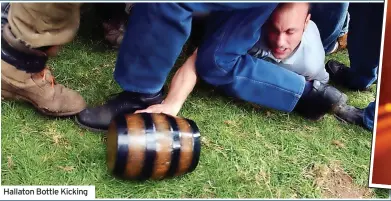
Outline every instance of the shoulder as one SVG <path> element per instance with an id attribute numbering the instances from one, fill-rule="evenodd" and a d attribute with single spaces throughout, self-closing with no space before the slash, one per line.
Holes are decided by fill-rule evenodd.
<path id="1" fill-rule="evenodd" d="M 302 50 L 304 54 L 308 54 L 312 55 L 308 57 L 317 57 L 317 59 L 326 57 L 325 56 L 324 48 L 323 46 L 319 32 L 319 31 L 316 25 L 313 21 L 310 21 L 302 37 L 302 43 L 301 45 L 303 46 Z"/>
<path id="2" fill-rule="evenodd" d="M 319 30 L 316 24 L 311 20 L 310 20 L 303 35 L 303 40 L 315 40 L 321 42 L 321 39 Z"/>
<path id="3" fill-rule="evenodd" d="M 308 68 L 306 69 L 311 69 L 312 73 L 316 73 L 316 71 L 318 71 L 324 68 L 325 54 L 324 48 L 321 39 L 318 28 L 317 28 L 316 24 L 312 21 L 310 21 L 305 32 L 304 32 L 301 45 L 303 46 L 301 50 L 302 60 L 303 64 Z"/>

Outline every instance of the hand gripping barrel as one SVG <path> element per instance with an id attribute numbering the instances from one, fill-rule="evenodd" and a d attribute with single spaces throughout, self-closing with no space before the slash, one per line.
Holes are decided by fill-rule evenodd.
<path id="1" fill-rule="evenodd" d="M 182 175 L 193 171 L 198 164 L 199 160 L 201 147 L 199 130 L 196 124 L 191 120 L 172 116 L 164 114 L 144 113 L 138 114 L 130 114 L 120 115 L 113 119 L 109 127 L 107 139 L 107 163 L 109 171 L 116 176 L 125 179 L 136 180 L 159 179 Z"/>

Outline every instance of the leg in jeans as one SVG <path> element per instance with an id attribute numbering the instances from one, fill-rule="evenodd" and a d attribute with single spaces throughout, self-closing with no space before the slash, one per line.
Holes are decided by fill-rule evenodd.
<path id="1" fill-rule="evenodd" d="M 377 78 L 377 74 L 380 56 L 381 39 L 382 31 L 383 13 L 384 3 L 360 3 L 358 4 L 352 4 L 349 10 L 351 16 L 350 29 L 350 33 L 348 37 L 348 48 L 351 65 L 348 72 L 350 79 L 348 79 L 348 85 L 353 86 L 356 88 L 367 88 L 374 83 Z"/>
<path id="2" fill-rule="evenodd" d="M 311 9 L 311 17 L 312 19 L 318 27 L 321 37 L 324 48 L 326 53 L 331 52 L 336 44 L 337 40 L 341 35 L 341 32 L 346 31 L 346 21 L 348 18 L 348 11 L 349 3 L 313 3 Z"/>
<path id="3" fill-rule="evenodd" d="M 55 55 L 57 51 L 56 46 L 64 44 L 70 41 L 74 38 L 79 24 L 80 4 L 50 3 L 12 3 L 9 8 L 2 11 L 2 15 L 8 15 L 8 20 L 3 20 L 2 35 L 2 97 L 6 99 L 23 100 L 30 102 L 41 112 L 48 115 L 57 116 L 64 116 L 73 115 L 84 109 L 86 105 L 84 100 L 77 92 L 55 83 L 50 71 L 45 68 L 48 56 Z"/>
<path id="4" fill-rule="evenodd" d="M 349 29 L 350 15 L 351 14 L 347 13 L 342 29 L 340 32 L 339 37 L 340 37 L 348 33 Z"/>
<path id="5" fill-rule="evenodd" d="M 377 77 L 378 68 L 380 57 L 381 38 L 383 17 L 383 13 L 384 3 L 377 3 L 370 6 L 367 4 L 358 4 L 351 7 L 350 11 L 352 19 L 355 18 L 361 21 L 361 23 L 357 21 L 352 21 L 351 25 L 351 33 L 348 38 L 349 50 L 349 55 L 351 63 L 351 66 L 348 72 L 349 75 L 356 79 L 349 79 L 350 84 L 358 88 L 366 88 L 373 84 Z M 371 130 L 373 129 L 375 112 L 375 102 L 371 102 L 364 110 L 364 120 L 363 120 L 365 127 Z M 367 18 L 363 17 L 365 16 L 370 16 Z"/>
<path id="6" fill-rule="evenodd" d="M 348 44 L 348 48 L 351 67 L 349 68 L 337 62 L 333 61 L 327 62 L 326 67 L 330 74 L 330 78 L 335 82 L 352 89 L 367 89 L 377 78 L 377 72 L 380 56 L 381 40 L 384 3 L 356 3 L 350 5 L 349 11 L 351 16 L 349 28 Z M 338 113 L 337 117 L 351 123 L 358 124 L 370 130 L 373 129 L 375 103 L 371 102 L 365 110 L 354 108 L 345 109 Z"/>
<path id="7" fill-rule="evenodd" d="M 384 4 L 380 3 L 355 3 L 350 6 L 349 10 L 351 18 L 349 28 L 350 29 L 348 39 L 348 49 L 351 66 L 349 69 L 344 65 L 338 62 L 330 61 L 326 64 L 326 68 L 330 75 L 330 79 L 339 84 L 354 90 L 365 90 L 376 81 L 379 62 L 381 39 L 382 28 L 383 8 Z M 366 13 L 365 17 L 362 13 Z"/>
<path id="8" fill-rule="evenodd" d="M 106 130 L 112 118 L 121 112 L 132 113 L 136 110 L 145 108 L 162 100 L 162 94 L 161 90 L 167 77 L 182 49 L 185 42 L 189 38 L 193 12 L 229 11 L 254 8 L 258 10 L 257 17 L 249 15 L 249 20 L 241 19 L 236 23 L 246 23 L 247 30 L 235 30 L 233 37 L 237 39 L 240 46 L 236 47 L 230 44 L 227 52 L 220 52 L 218 64 L 210 67 L 213 71 L 223 63 L 238 72 L 243 71 L 241 75 L 245 76 L 252 73 L 256 73 L 257 68 L 244 72 L 243 66 L 255 67 L 264 63 L 249 57 L 247 50 L 259 39 L 261 26 L 278 4 L 272 3 L 224 3 L 220 4 L 216 3 L 167 3 L 161 4 L 155 3 L 139 4 L 134 6 L 119 54 L 114 75 L 115 79 L 124 90 L 115 98 L 98 107 L 88 108 L 79 114 L 77 120 L 82 126 L 94 129 Z M 287 111 L 292 110 L 300 97 L 304 87 L 304 78 L 284 72 L 283 74 L 290 74 L 289 77 L 274 75 L 265 75 L 265 89 L 261 91 L 264 98 L 268 97 L 281 103 L 280 99 L 285 99 L 286 106 L 265 101 L 261 102 L 267 106 Z M 271 73 L 278 71 L 270 68 L 265 68 L 258 71 L 264 73 Z M 269 94 L 265 94 L 266 90 L 273 88 L 282 90 Z M 285 79 L 289 79 L 288 83 L 297 84 L 296 86 L 284 86 Z M 234 88 L 238 88 L 237 82 L 230 82 Z M 322 86 L 321 92 L 330 89 Z M 205 48 L 202 52 L 210 52 Z M 224 37 L 226 41 L 232 38 Z M 313 85 L 307 85 L 310 89 Z M 318 93 L 313 97 L 319 97 Z M 231 26 L 229 31 L 233 31 Z M 248 92 L 246 96 L 252 93 Z"/>
<path id="9" fill-rule="evenodd" d="M 266 61 L 251 56 L 247 52 L 258 40 L 261 34 L 261 27 L 256 25 L 263 24 L 268 17 L 270 13 L 260 14 L 263 8 L 255 8 L 214 14 L 208 18 L 208 29 L 203 42 L 198 51 L 197 71 L 201 78 L 212 85 L 222 88 L 226 93 L 235 97 L 267 107 L 288 112 L 292 111 L 300 97 L 304 89 L 305 81 L 304 77 Z"/>
<path id="10" fill-rule="evenodd" d="M 141 3 L 134 6 L 128 20 L 128 24 L 119 53 L 114 74 L 114 78 L 124 91 L 112 100 L 108 100 L 106 104 L 92 108 L 88 108 L 80 113 L 77 117 L 77 122 L 83 126 L 95 130 L 106 130 L 112 118 L 120 113 L 132 113 L 139 109 L 143 109 L 153 104 L 159 103 L 163 100 L 162 93 L 162 89 L 167 77 L 182 49 L 182 47 L 190 35 L 192 18 L 192 14 L 195 12 L 203 13 L 213 11 L 243 9 L 254 7 L 259 7 L 261 12 L 270 14 L 278 4 L 272 3 L 204 3 Z M 253 27 L 259 28 L 261 24 L 253 24 Z M 266 14 L 258 13 L 263 16 Z"/>
<path id="11" fill-rule="evenodd" d="M 366 128 L 370 130 L 373 130 L 374 124 L 374 120 L 375 112 L 376 102 L 372 102 L 364 109 L 363 122 Z"/>
<path id="12" fill-rule="evenodd" d="M 127 30 L 125 34 L 123 43 L 120 48 L 114 75 L 115 79 L 125 91 L 129 91 L 143 93 L 156 93 L 160 91 L 165 81 L 167 76 L 174 64 L 190 34 L 191 25 L 193 12 L 204 12 L 220 10 L 224 10 L 243 9 L 251 7 L 259 7 L 261 12 L 260 15 L 266 15 L 262 13 L 270 13 L 276 7 L 277 3 L 223 3 L 219 4 L 211 3 L 149 3 L 147 4 L 139 4 L 135 5 L 129 19 Z M 262 26 L 258 24 L 252 26 Z M 137 78 L 144 78 L 141 80 Z"/>

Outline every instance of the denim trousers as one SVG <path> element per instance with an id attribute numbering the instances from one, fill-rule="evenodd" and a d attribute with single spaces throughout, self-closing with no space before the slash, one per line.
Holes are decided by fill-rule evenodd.
<path id="1" fill-rule="evenodd" d="M 316 3 L 312 5 L 311 13 L 313 21 L 317 24 L 322 40 L 326 52 L 330 51 L 333 47 L 335 42 L 342 32 L 346 32 L 345 24 L 349 22 L 348 48 L 351 67 L 349 70 L 348 87 L 357 88 L 366 88 L 373 84 L 377 77 L 377 73 L 379 62 L 382 29 L 383 7 L 383 3 L 352 3 L 349 7 L 349 3 Z M 350 15 L 348 17 L 348 10 Z"/>
<path id="2" fill-rule="evenodd" d="M 382 31 L 383 17 L 384 3 L 355 3 L 350 5 L 349 11 L 351 18 L 349 27 L 348 44 L 348 49 L 351 66 L 349 70 L 349 83 L 356 88 L 366 88 L 373 84 L 377 77 L 380 56 Z M 375 102 L 371 102 L 364 110 L 364 124 L 369 130 L 373 130 L 374 125 L 375 107 L 376 106 Z"/>
<path id="3" fill-rule="evenodd" d="M 382 31 L 383 15 L 384 3 L 355 3 L 350 5 L 349 10 L 350 16 L 351 16 L 349 28 L 348 43 L 348 48 L 350 63 L 348 84 L 354 88 L 367 88 L 375 82 L 377 78 L 378 69 L 380 57 Z"/>
<path id="4" fill-rule="evenodd" d="M 114 74 L 114 78 L 125 91 L 144 93 L 155 93 L 162 89 L 168 75 L 181 51 L 184 44 L 190 35 L 192 18 L 192 13 L 213 12 L 214 17 L 208 23 L 208 27 L 213 27 L 213 31 L 207 31 L 203 42 L 199 48 L 196 64 L 198 73 L 201 78 L 210 84 L 221 88 L 227 93 L 241 99 L 274 109 L 288 112 L 292 111 L 303 92 L 305 85 L 304 77 L 266 61 L 252 57 L 247 52 L 258 40 L 261 36 L 261 28 L 277 5 L 276 3 L 150 3 L 136 5 L 129 19 L 129 23 L 119 53 Z"/>
<path id="5" fill-rule="evenodd" d="M 349 5 L 348 1 L 344 3 L 311 3 L 311 17 L 312 21 L 314 21 L 317 26 L 319 30 L 324 48 L 326 53 L 332 51 L 337 40 L 340 36 L 348 32 L 348 23 L 350 17 L 348 11 Z"/>
<path id="6" fill-rule="evenodd" d="M 348 10 L 350 15 L 348 41 L 348 50 L 350 62 L 349 75 L 347 78 L 349 87 L 356 88 L 366 88 L 373 84 L 377 77 L 380 55 L 383 15 L 384 3 L 351 3 Z M 323 38 L 332 40 L 336 40 L 340 31 L 340 27 L 345 23 L 344 14 L 346 12 L 343 5 L 333 4 L 329 4 L 330 10 L 323 10 L 326 12 L 330 12 L 334 17 L 322 13 L 321 4 L 313 7 L 314 14 L 317 13 L 316 20 L 318 27 L 326 27 L 324 28 L 320 28 L 320 33 Z M 363 120 L 366 127 L 371 130 L 373 129 L 376 102 L 371 102 L 364 110 L 364 115 Z M 323 44 L 327 50 L 329 44 L 326 39 Z M 322 24 L 327 22 L 327 20 L 334 23 L 327 25 Z M 326 19 L 319 19 L 322 15 Z M 336 9 L 332 9 L 333 5 Z"/>

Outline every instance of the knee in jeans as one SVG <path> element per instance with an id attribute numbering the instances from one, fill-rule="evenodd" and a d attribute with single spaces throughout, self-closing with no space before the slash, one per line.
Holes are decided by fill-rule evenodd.
<path id="1" fill-rule="evenodd" d="M 223 85 L 231 83 L 233 79 L 233 76 L 232 71 L 227 71 L 225 70 L 215 62 L 215 58 L 214 54 L 211 54 L 211 53 L 198 50 L 196 65 L 196 70 L 198 75 L 206 82 L 215 86 Z"/>

